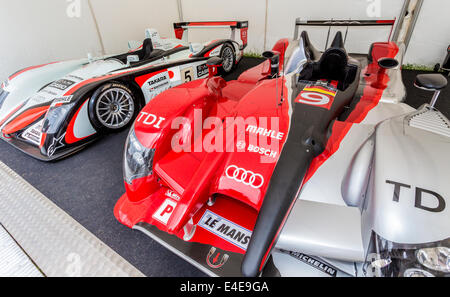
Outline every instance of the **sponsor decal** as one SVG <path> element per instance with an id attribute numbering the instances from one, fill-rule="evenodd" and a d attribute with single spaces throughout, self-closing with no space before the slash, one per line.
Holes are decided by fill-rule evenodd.
<path id="1" fill-rule="evenodd" d="M 163 86 L 169 84 L 169 77 L 167 72 L 164 72 L 154 76 L 147 81 L 147 83 L 151 90 L 162 87 Z"/>
<path id="2" fill-rule="evenodd" d="M 145 112 L 141 112 L 138 117 L 136 121 L 139 123 L 143 123 L 145 125 L 151 126 L 157 129 L 159 129 L 162 127 L 160 126 L 165 120 L 165 118 L 156 116 L 157 115 L 150 114 Z"/>
<path id="3" fill-rule="evenodd" d="M 229 257 L 229 255 L 227 254 L 223 254 L 219 252 L 216 251 L 218 250 L 214 247 L 212 247 L 208 253 L 207 258 L 206 256 L 206 261 L 209 267 L 216 269 L 220 268 L 228 261 Z"/>
<path id="4" fill-rule="evenodd" d="M 236 145 L 237 149 L 242 151 L 247 149 L 248 152 L 251 152 L 260 154 L 260 155 L 269 157 L 273 158 L 277 158 L 278 154 L 278 152 L 268 149 L 257 146 L 250 144 L 247 148 L 247 144 L 244 142 L 246 141 L 238 141 Z"/>
<path id="5" fill-rule="evenodd" d="M 161 205 L 158 209 L 153 215 L 152 217 L 156 220 L 166 225 L 177 205 L 177 203 L 171 199 L 166 199 Z"/>
<path id="6" fill-rule="evenodd" d="M 294 102 L 309 105 L 316 106 L 328 109 L 330 109 L 334 101 L 334 99 L 337 93 L 337 89 L 330 86 L 314 85 L 307 85 L 300 93 Z"/>
<path id="7" fill-rule="evenodd" d="M 197 66 L 197 77 L 199 78 L 201 77 L 209 74 L 208 68 L 206 64 L 202 64 Z"/>
<path id="8" fill-rule="evenodd" d="M 446 207 L 446 202 L 444 198 L 439 194 L 433 191 L 417 187 L 415 189 L 415 198 L 414 207 L 422 210 L 435 213 L 439 213 L 444 211 Z M 394 190 L 393 199 L 394 202 L 400 203 L 401 190 L 402 188 L 411 190 L 412 186 L 405 184 L 393 181 L 387 180 L 386 183 L 394 186 Z M 437 201 L 437 207 L 432 207 L 424 205 L 424 196 L 426 196 L 427 204 L 428 205 L 432 197 Z"/>
<path id="9" fill-rule="evenodd" d="M 57 81 L 49 85 L 49 87 L 55 88 L 63 91 L 67 89 L 71 86 L 75 84 L 75 82 L 71 80 L 66 79 L 62 79 Z"/>
<path id="10" fill-rule="evenodd" d="M 73 97 L 71 94 L 70 96 L 66 96 L 57 98 L 53 100 L 51 107 L 52 105 L 52 107 L 58 104 L 65 104 L 70 103 Z"/>
<path id="11" fill-rule="evenodd" d="M 142 86 L 142 88 L 146 97 L 147 102 L 148 101 L 152 99 L 159 94 L 168 89 L 171 87 L 170 82 L 170 76 L 168 71 L 165 71 L 150 77 Z"/>
<path id="12" fill-rule="evenodd" d="M 53 138 L 52 143 L 49 147 L 47 151 L 47 155 L 50 157 L 52 157 L 58 149 L 62 148 L 65 146 L 62 141 L 63 141 L 64 138 L 66 134 L 65 132 L 63 135 L 58 138 Z"/>
<path id="13" fill-rule="evenodd" d="M 21 136 L 26 140 L 38 146 L 40 145 L 42 134 L 42 129 L 44 120 L 42 120 L 40 121 L 24 131 Z"/>
<path id="14" fill-rule="evenodd" d="M 208 210 L 207 210 L 202 217 L 197 226 L 199 226 L 221 238 L 230 243 L 246 251 L 252 234 L 252 232 L 236 224 Z"/>
<path id="15" fill-rule="evenodd" d="M 246 130 L 246 132 L 260 136 L 270 137 L 270 138 L 278 140 L 282 140 L 284 133 L 278 132 L 279 131 L 269 130 L 264 128 L 256 127 L 258 126 L 249 125 Z"/>
<path id="16" fill-rule="evenodd" d="M 243 183 L 245 185 L 250 186 L 255 189 L 258 189 L 262 187 L 264 183 L 264 177 L 260 174 L 255 173 L 251 171 L 241 168 L 235 165 L 231 165 L 225 170 L 226 177 L 239 183 Z"/>
<path id="17" fill-rule="evenodd" d="M 247 146 L 248 145 L 244 142 L 246 141 L 238 141 L 236 145 L 239 150 L 245 150 Z"/>
<path id="18" fill-rule="evenodd" d="M 50 100 L 49 98 L 41 94 L 40 96 L 38 92 L 38 94 L 31 97 L 29 102 L 34 105 L 37 105 L 46 102 Z"/>
<path id="19" fill-rule="evenodd" d="M 248 151 L 251 152 L 258 153 L 261 155 L 273 158 L 277 158 L 278 154 L 276 151 L 273 151 L 269 149 L 263 148 L 257 146 L 251 145 L 248 146 Z"/>
<path id="20" fill-rule="evenodd" d="M 50 95 L 53 96 L 57 96 L 58 94 L 54 92 L 49 90 L 46 88 L 42 90 L 41 89 L 41 93 L 45 93 Z"/>
<path id="21" fill-rule="evenodd" d="M 287 251 L 282 250 L 282 252 L 286 253 L 302 262 L 311 266 L 333 277 L 336 277 L 337 273 L 337 269 L 323 262 L 302 253 Z"/>
<path id="22" fill-rule="evenodd" d="M 84 78 L 78 76 L 72 75 L 67 75 L 66 77 L 68 78 L 75 79 L 75 80 L 80 82 L 84 80 Z"/>
<path id="23" fill-rule="evenodd" d="M 180 196 L 173 191 L 171 190 L 167 190 L 165 194 L 166 196 L 175 200 L 178 201 L 180 200 Z"/>

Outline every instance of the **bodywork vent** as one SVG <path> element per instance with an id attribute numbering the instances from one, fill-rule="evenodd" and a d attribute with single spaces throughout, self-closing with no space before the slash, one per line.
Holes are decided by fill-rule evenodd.
<path id="1" fill-rule="evenodd" d="M 445 116 L 438 111 L 426 109 L 426 110 L 420 112 L 412 116 L 409 120 L 409 126 L 421 129 L 438 134 L 448 137 L 450 137 L 450 124 L 449 120 L 445 118 Z"/>

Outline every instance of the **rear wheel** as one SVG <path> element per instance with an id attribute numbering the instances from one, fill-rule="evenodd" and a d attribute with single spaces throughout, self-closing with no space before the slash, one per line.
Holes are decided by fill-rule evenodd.
<path id="1" fill-rule="evenodd" d="M 133 95 L 132 91 L 122 84 L 118 83 L 108 83 L 99 88 L 92 96 L 89 103 L 89 116 L 96 129 L 111 132 L 119 131 L 128 127 L 135 118 L 138 112 L 138 106 L 137 101 Z"/>
<path id="2" fill-rule="evenodd" d="M 225 43 L 222 48 L 221 53 L 221 57 L 223 61 L 222 68 L 221 68 L 223 73 L 226 74 L 230 73 L 233 69 L 235 65 L 236 59 L 235 53 L 233 48 L 231 44 Z"/>

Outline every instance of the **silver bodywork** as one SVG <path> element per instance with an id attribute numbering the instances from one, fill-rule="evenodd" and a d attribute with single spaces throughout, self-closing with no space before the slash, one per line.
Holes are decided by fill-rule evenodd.
<path id="1" fill-rule="evenodd" d="M 450 127 L 448 119 L 437 111 L 424 106 L 418 111 L 403 103 L 406 95 L 401 75 L 401 68 L 388 70 L 390 81 L 377 106 L 371 110 L 362 122 L 354 124 L 341 143 L 338 151 L 327 160 L 304 186 L 277 241 L 275 249 L 272 253 L 274 264 L 282 276 L 331 276 L 325 270 L 331 267 L 338 271 L 334 276 L 364 276 L 363 265 L 367 256 L 372 231 L 389 241 L 401 244 L 424 244 L 441 241 L 450 237 L 450 211 L 448 207 L 438 212 L 429 211 L 438 207 L 438 200 L 427 192 L 422 193 L 421 205 L 429 210 L 417 208 L 417 188 L 440 194 L 448 206 L 450 189 L 449 178 L 450 159 L 446 156 L 450 151 Z M 401 188 L 399 202 L 395 201 L 394 191 L 396 186 L 386 181 L 392 181 L 411 186 Z M 400 53 L 396 58 L 401 63 L 404 49 L 400 45 Z"/>

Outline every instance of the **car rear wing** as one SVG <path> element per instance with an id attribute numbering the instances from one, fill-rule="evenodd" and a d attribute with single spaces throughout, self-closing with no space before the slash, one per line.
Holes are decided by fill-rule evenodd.
<path id="1" fill-rule="evenodd" d="M 176 38 L 184 41 L 188 41 L 188 29 L 195 28 L 231 28 L 231 35 L 230 39 L 238 42 L 240 42 L 236 40 L 236 31 L 239 30 L 240 39 L 242 43 L 242 49 L 247 46 L 248 28 L 248 21 L 202 21 L 198 22 L 184 22 L 174 23 L 174 27 L 175 33 Z"/>
<path id="2" fill-rule="evenodd" d="M 299 39 L 299 26 L 320 26 L 329 27 L 326 45 L 327 48 L 328 44 L 329 38 L 331 26 L 332 27 L 340 26 L 347 27 L 344 40 L 346 40 L 348 32 L 348 28 L 351 27 L 377 26 L 391 26 L 391 29 L 388 40 L 390 42 L 396 19 L 390 20 L 306 20 L 299 18 L 297 18 L 295 23 L 294 40 Z"/>

